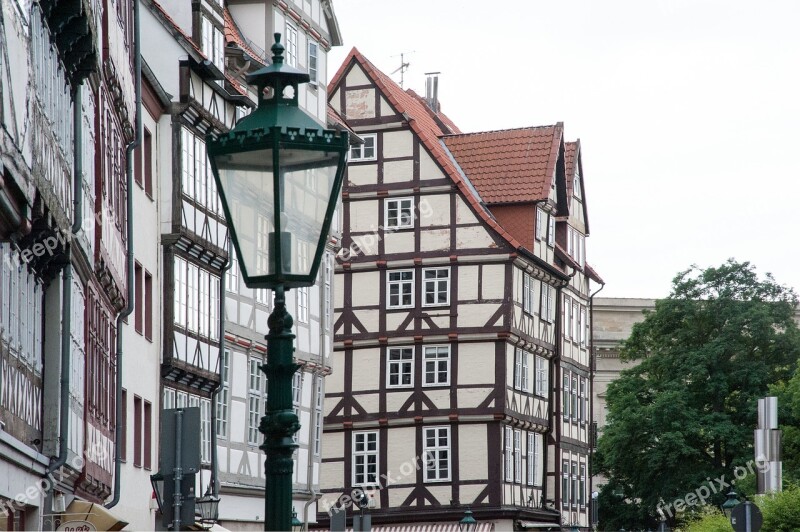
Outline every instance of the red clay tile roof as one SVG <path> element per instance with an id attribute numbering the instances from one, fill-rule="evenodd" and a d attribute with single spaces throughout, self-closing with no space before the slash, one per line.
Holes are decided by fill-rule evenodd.
<path id="1" fill-rule="evenodd" d="M 448 148 L 487 204 L 503 203 L 532 202 L 546 200 L 549 194 L 558 158 L 563 130 L 563 123 L 554 125 L 446 136 L 442 139 Z"/>
<path id="2" fill-rule="evenodd" d="M 446 134 L 460 134 L 462 133 L 458 127 L 445 115 L 441 111 L 441 105 L 438 105 L 439 109 L 436 113 L 428 105 L 426 100 L 411 89 L 406 89 L 406 92 L 421 102 L 428 113 L 434 119 L 440 127 L 444 125 L 443 130 Z"/>
<path id="3" fill-rule="evenodd" d="M 245 39 L 226 7 L 223 12 L 224 20 L 224 33 L 226 42 L 226 46 L 234 45 L 238 47 L 263 66 L 268 65 L 263 52 L 255 51 Z"/>
<path id="4" fill-rule="evenodd" d="M 576 156 L 578 151 L 579 143 L 577 142 L 565 142 L 565 171 L 566 179 L 567 197 L 572 197 L 574 183 L 573 178 L 575 174 L 575 166 L 577 162 Z"/>
<path id="5" fill-rule="evenodd" d="M 512 246 L 516 249 L 521 247 L 520 243 L 508 232 L 496 222 L 467 183 L 451 159 L 447 150 L 439 140 L 445 133 L 427 110 L 427 106 L 416 97 L 406 92 L 390 78 L 378 69 L 354 47 L 347 56 L 329 84 L 329 96 L 335 92 L 335 88 L 341 81 L 352 63 L 356 61 L 378 87 L 397 113 L 407 115 L 409 125 L 441 168 L 452 180 L 478 216 Z"/>

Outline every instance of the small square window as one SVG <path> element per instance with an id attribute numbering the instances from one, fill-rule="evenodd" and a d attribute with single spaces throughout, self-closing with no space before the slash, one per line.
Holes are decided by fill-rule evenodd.
<path id="1" fill-rule="evenodd" d="M 351 146 L 350 153 L 350 162 L 368 161 L 376 159 L 376 142 L 377 134 L 366 134 L 361 136 L 364 141 L 364 144 Z"/>
<path id="2" fill-rule="evenodd" d="M 387 199 L 385 203 L 385 229 L 394 229 L 413 228 L 414 224 L 413 207 L 413 198 L 399 198 L 397 199 Z"/>

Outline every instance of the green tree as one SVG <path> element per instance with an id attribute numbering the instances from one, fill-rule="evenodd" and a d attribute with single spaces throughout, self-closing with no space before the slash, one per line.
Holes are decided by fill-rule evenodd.
<path id="1" fill-rule="evenodd" d="M 752 438 L 756 424 L 757 400 L 767 394 L 770 383 L 784 382 L 791 376 L 800 352 L 800 334 L 793 319 L 798 296 L 791 289 L 778 285 L 769 274 L 762 281 L 751 264 L 730 260 L 719 267 L 702 270 L 693 267 L 675 276 L 670 297 L 656 301 L 655 310 L 646 314 L 644 321 L 634 326 L 631 335 L 621 346 L 621 359 L 640 362 L 609 385 L 607 394 L 608 422 L 599 441 L 595 469 L 611 480 L 601 491 L 614 490 L 619 495 L 599 510 L 604 529 L 619 515 L 646 515 L 650 521 L 630 525 L 655 527 L 661 514 L 673 525 L 686 502 L 688 512 L 700 507 L 700 498 L 719 505 L 729 488 L 714 481 L 723 475 L 726 483 L 734 479 L 734 469 L 753 459 Z"/>

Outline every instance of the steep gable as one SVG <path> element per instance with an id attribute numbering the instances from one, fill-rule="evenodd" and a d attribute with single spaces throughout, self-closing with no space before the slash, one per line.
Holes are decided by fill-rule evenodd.
<path id="1" fill-rule="evenodd" d="M 440 118 L 441 124 L 434 118 L 434 114 L 415 93 L 405 91 L 390 78 L 378 69 L 354 47 L 329 83 L 329 92 L 334 108 L 337 98 L 343 99 L 339 89 L 345 79 L 349 78 L 354 69 L 359 68 L 378 91 L 378 96 L 384 98 L 395 115 L 403 117 L 412 131 L 417 136 L 432 159 L 452 181 L 475 214 L 505 241 L 516 249 L 520 247 L 520 243 L 496 221 L 482 204 L 480 198 L 452 159 L 449 152 L 439 138 L 453 132 L 445 120 Z M 349 115 L 340 100 L 337 111 L 354 127 L 358 127 L 360 119 Z M 381 104 L 372 103 L 365 98 L 365 105 L 368 110 L 362 119 L 378 120 L 370 115 L 370 109 L 382 108 Z M 348 101 L 347 107 L 353 108 Z"/>

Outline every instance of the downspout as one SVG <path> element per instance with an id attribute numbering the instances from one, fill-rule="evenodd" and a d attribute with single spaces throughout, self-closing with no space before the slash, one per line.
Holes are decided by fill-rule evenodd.
<path id="1" fill-rule="evenodd" d="M 114 493 L 113 498 L 105 507 L 112 508 L 117 505 L 120 499 L 121 469 L 122 458 L 121 453 L 122 426 L 119 422 L 122 416 L 122 366 L 123 355 L 122 328 L 123 320 L 133 312 L 135 295 L 134 290 L 133 217 L 133 152 L 141 144 L 142 136 L 141 93 L 141 62 L 139 1 L 134 1 L 133 5 L 134 15 L 134 63 L 135 85 L 135 135 L 133 140 L 126 148 L 126 183 L 127 191 L 126 206 L 127 218 L 126 222 L 127 244 L 127 305 L 118 316 L 116 322 L 116 384 L 115 417 Z"/>
<path id="2" fill-rule="evenodd" d="M 589 337 L 590 373 L 589 393 L 590 401 L 589 411 L 590 427 L 590 442 L 588 462 L 589 475 L 588 483 L 590 499 L 594 505 L 596 500 L 591 497 L 593 491 L 593 474 L 592 470 L 593 462 L 593 457 L 595 449 L 597 434 L 594 428 L 596 426 L 594 420 L 594 383 L 596 368 L 596 357 L 593 340 L 594 338 L 593 301 L 595 296 L 604 289 L 605 285 L 603 282 L 599 289 L 589 296 L 589 318 L 590 322 Z M 594 508 L 590 508 L 590 526 L 592 525 L 591 518 L 594 512 Z"/>
<path id="3" fill-rule="evenodd" d="M 229 258 L 221 269 L 220 284 L 220 293 L 218 314 L 219 320 L 219 341 L 218 374 L 220 378 L 220 383 L 212 390 L 211 398 L 211 479 L 207 490 L 215 497 L 219 497 L 218 457 L 217 446 L 217 399 L 220 388 L 223 386 L 222 377 L 222 358 L 225 348 L 225 312 L 226 290 L 226 279 L 227 273 L 232 265 L 232 255 L 233 251 L 231 242 L 229 239 L 228 248 Z"/>
<path id="4" fill-rule="evenodd" d="M 59 445 L 58 458 L 49 465 L 47 471 L 48 475 L 60 468 L 66 463 L 68 455 L 69 405 L 69 394 L 71 366 L 71 347 L 70 343 L 71 323 L 71 292 L 72 280 L 71 249 L 68 244 L 65 254 L 66 262 L 62 289 L 63 293 L 62 316 L 60 393 L 59 416 Z M 82 175 L 83 171 L 82 156 L 82 84 L 78 84 L 73 99 L 73 184 L 74 188 L 73 209 L 73 224 L 71 229 L 73 236 L 81 230 L 82 222 Z M 55 489 L 55 483 L 51 483 L 51 489 Z"/>

